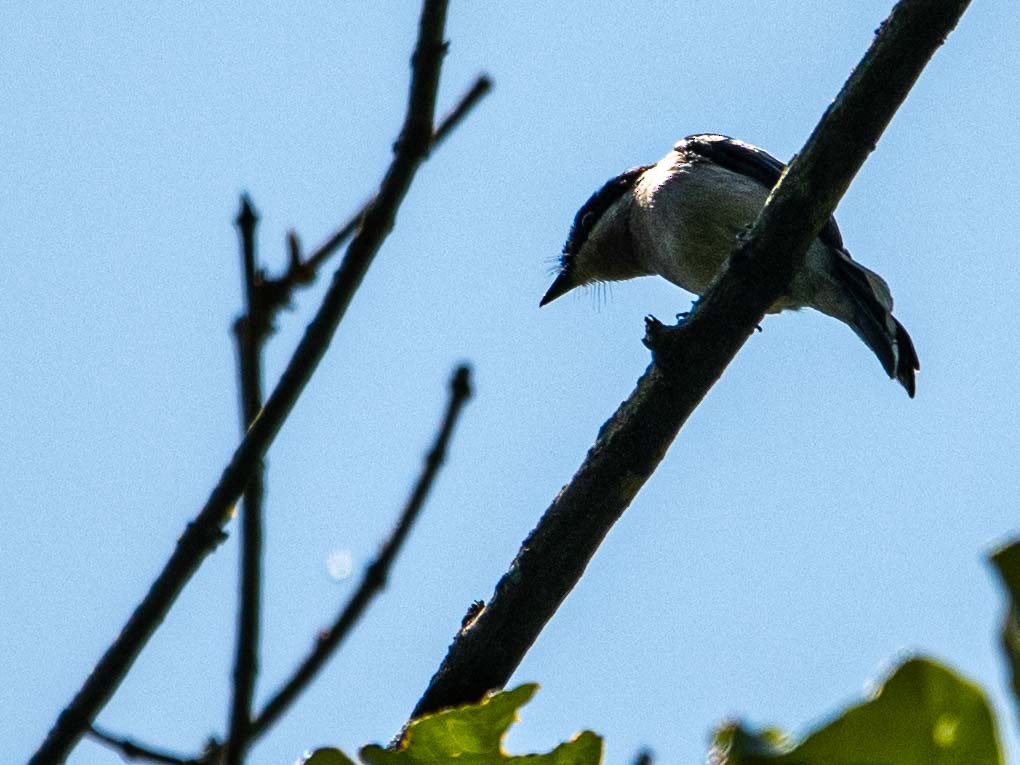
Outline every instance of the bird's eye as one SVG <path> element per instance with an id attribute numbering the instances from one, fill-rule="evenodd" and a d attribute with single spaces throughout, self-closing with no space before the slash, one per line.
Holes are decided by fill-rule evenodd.
<path id="1" fill-rule="evenodd" d="M 586 229 L 591 227 L 595 220 L 595 216 L 594 213 L 589 211 L 584 214 L 581 218 L 580 223 L 581 228 Z"/>

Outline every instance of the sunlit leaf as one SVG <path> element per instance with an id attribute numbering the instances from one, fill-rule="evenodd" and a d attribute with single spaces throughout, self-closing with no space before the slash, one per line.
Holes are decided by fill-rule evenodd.
<path id="1" fill-rule="evenodd" d="M 364 747 L 360 753 L 361 759 L 369 765 L 444 765 L 454 761 L 463 765 L 595 765 L 601 762 L 602 742 L 600 737 L 586 730 L 547 754 L 519 756 L 508 755 L 502 748 L 502 740 L 511 724 L 517 719 L 517 710 L 530 699 L 538 686 L 532 684 L 496 694 L 477 704 L 445 710 L 413 721 L 409 726 L 398 749 L 393 750 L 374 745 Z"/>
<path id="2" fill-rule="evenodd" d="M 898 667 L 868 702 L 850 708 L 794 746 L 784 745 L 774 731 L 753 734 L 737 725 L 727 726 L 717 734 L 713 753 L 715 762 L 728 765 L 1001 765 L 1002 757 L 998 746 L 994 720 L 984 695 L 979 688 L 942 665 L 927 659 L 910 659 Z"/>

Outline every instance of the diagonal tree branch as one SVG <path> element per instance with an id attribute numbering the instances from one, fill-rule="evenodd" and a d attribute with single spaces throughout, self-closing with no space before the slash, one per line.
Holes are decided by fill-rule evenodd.
<path id="1" fill-rule="evenodd" d="M 653 349 L 653 361 L 631 395 L 604 426 L 577 473 L 553 501 L 499 583 L 489 604 L 459 632 L 411 717 L 416 717 L 450 706 L 476 701 L 491 689 L 502 687 L 580 576 L 603 538 L 654 470 L 681 427 L 765 315 L 766 309 L 783 294 L 806 252 L 931 56 L 958 22 L 969 0 L 901 0 L 878 30 L 874 42 L 770 196 L 748 236 L 742 237 L 724 271 L 700 301 L 688 321 L 672 329 L 649 319 L 646 343 Z"/>
<path id="2" fill-rule="evenodd" d="M 456 369 L 450 383 L 450 395 L 445 414 L 432 447 L 426 457 L 423 469 L 392 533 L 382 546 L 376 558 L 365 570 L 361 583 L 331 627 L 321 633 L 309 655 L 304 659 L 291 678 L 283 684 L 253 721 L 249 733 L 252 742 L 264 734 L 304 690 L 348 635 L 364 613 L 371 602 L 384 588 L 392 565 L 423 506 L 445 457 L 449 441 L 462 408 L 471 395 L 470 368 L 462 365 Z"/>
<path id="3" fill-rule="evenodd" d="M 119 684 L 198 566 L 224 537 L 222 527 L 325 352 L 369 266 L 395 222 L 397 210 L 431 144 L 436 95 L 442 59 L 447 47 L 443 39 L 448 0 L 424 0 L 416 49 L 412 58 L 411 88 L 405 120 L 395 148 L 395 156 L 317 312 L 272 394 L 240 443 L 205 505 L 179 538 L 175 550 L 150 589 L 68 706 L 63 710 L 29 765 L 53 765 L 63 762 Z"/>
<path id="4" fill-rule="evenodd" d="M 236 222 L 242 234 L 242 261 L 245 281 L 246 313 L 234 324 L 238 346 L 242 407 L 242 434 L 254 419 L 262 405 L 261 368 L 262 350 L 266 339 L 272 331 L 276 313 L 290 303 L 293 290 L 298 286 L 312 283 L 327 260 L 356 230 L 367 210 L 368 202 L 305 261 L 301 261 L 300 244 L 295 232 L 288 233 L 288 271 L 278 279 L 268 279 L 263 271 L 257 268 L 254 251 L 254 228 L 258 219 L 245 195 Z M 234 682 L 226 765 L 237 765 L 243 753 L 234 750 L 235 742 L 246 742 L 257 670 L 259 609 L 261 585 L 262 524 L 264 489 L 264 465 L 260 464 L 245 489 L 242 510 L 242 544 L 241 589 Z M 491 79 L 482 74 L 441 123 L 432 136 L 430 150 L 440 145 L 492 87 Z"/>
<path id="5" fill-rule="evenodd" d="M 260 460 L 255 467 L 244 491 L 241 516 L 242 540 L 240 562 L 240 585 L 237 636 L 229 726 L 229 740 L 241 744 L 227 747 L 224 758 L 225 765 L 240 765 L 243 760 L 243 747 L 250 721 L 258 669 L 258 654 L 261 592 L 264 482 L 264 463 Z M 245 293 L 245 312 L 235 323 L 240 387 L 242 436 L 257 416 L 262 406 L 262 355 L 271 320 L 262 299 L 264 292 L 261 288 L 262 274 L 257 265 L 255 249 L 255 230 L 258 218 L 245 194 L 236 222 L 240 232 Z"/>

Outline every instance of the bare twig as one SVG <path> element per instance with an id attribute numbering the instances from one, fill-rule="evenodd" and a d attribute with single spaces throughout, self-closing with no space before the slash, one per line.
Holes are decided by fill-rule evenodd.
<path id="1" fill-rule="evenodd" d="M 359 227 L 369 207 L 375 201 L 371 199 L 366 202 L 336 231 L 321 244 L 313 253 L 302 261 L 300 254 L 300 247 L 293 231 L 288 238 L 289 264 L 287 272 L 277 279 L 266 279 L 266 297 L 269 314 L 273 314 L 290 303 L 293 292 L 296 287 L 313 283 L 319 270 L 325 262 Z M 486 75 L 480 75 L 458 103 L 441 122 L 433 134 L 429 150 L 439 147 L 446 138 L 492 88 L 492 80 Z"/>
<path id="2" fill-rule="evenodd" d="M 307 686 L 351 631 L 375 596 L 385 587 L 389 571 L 426 499 L 438 472 L 444 461 L 449 440 L 461 410 L 471 395 L 470 369 L 462 365 L 456 369 L 450 384 L 450 395 L 444 417 L 432 447 L 426 457 L 423 469 L 392 533 L 382 546 L 375 560 L 366 568 L 360 585 L 329 629 L 320 633 L 312 650 L 288 681 L 284 683 L 253 721 L 250 731 L 251 740 L 262 735 L 285 711 Z"/>
<path id="3" fill-rule="evenodd" d="M 68 706 L 63 710 L 29 765 L 54 765 L 63 761 L 121 682 L 133 662 L 198 566 L 224 537 L 222 527 L 325 352 L 354 295 L 386 236 L 392 230 L 399 206 L 430 147 L 439 74 L 446 45 L 443 38 L 448 0 L 424 0 L 417 45 L 412 61 L 412 81 L 405 120 L 395 148 L 395 156 L 317 312 L 269 399 L 241 442 L 201 511 L 185 530 L 164 569 Z"/>
<path id="4" fill-rule="evenodd" d="M 250 723 L 258 668 L 258 657 L 261 590 L 264 481 L 264 463 L 259 460 L 244 491 L 241 516 L 242 540 L 240 562 L 238 622 L 228 740 L 238 744 L 228 746 L 224 756 L 225 765 L 239 765 L 243 761 L 244 745 Z M 240 387 L 242 436 L 257 416 L 262 406 L 262 353 L 271 320 L 265 309 L 261 284 L 262 274 L 257 265 L 255 250 L 255 230 L 258 218 L 245 194 L 236 223 L 240 231 L 246 306 L 244 312 L 235 323 Z"/>
<path id="5" fill-rule="evenodd" d="M 931 56 L 957 23 L 969 0 L 901 0 L 877 33 L 873 44 L 771 195 L 748 237 L 743 237 L 725 269 L 683 325 L 668 329 L 650 320 L 646 340 L 653 350 L 653 361 L 631 395 L 603 427 L 578 472 L 554 500 L 498 584 L 490 602 L 458 635 L 411 716 L 416 717 L 442 708 L 476 701 L 491 689 L 502 687 L 580 576 L 599 544 L 659 463 L 677 432 L 760 322 L 767 308 L 785 292 L 805 253 Z"/>
<path id="6" fill-rule="evenodd" d="M 94 738 L 115 750 L 126 760 L 141 760 L 172 765 L 194 765 L 194 760 L 137 743 L 129 739 L 116 736 L 93 725 L 86 731 Z"/>

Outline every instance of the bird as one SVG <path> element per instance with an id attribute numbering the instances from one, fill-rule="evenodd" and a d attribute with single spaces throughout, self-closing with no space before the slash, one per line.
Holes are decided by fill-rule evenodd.
<path id="1" fill-rule="evenodd" d="M 577 212 L 556 269 L 556 278 L 539 303 L 542 307 L 576 287 L 655 274 L 698 296 L 703 295 L 727 259 L 740 235 L 753 223 L 785 168 L 784 163 L 764 150 L 728 136 L 707 133 L 687 136 L 657 163 L 632 167 L 605 183 Z M 889 377 L 898 381 L 913 399 L 920 365 L 914 345 L 906 329 L 893 315 L 893 299 L 888 285 L 880 276 L 851 258 L 834 218 L 830 218 L 810 246 L 800 270 L 794 275 L 787 294 L 769 308 L 769 313 L 811 307 L 848 325 L 878 358 Z"/>

